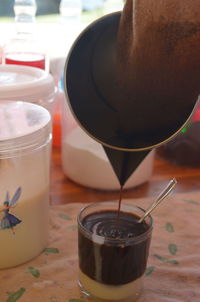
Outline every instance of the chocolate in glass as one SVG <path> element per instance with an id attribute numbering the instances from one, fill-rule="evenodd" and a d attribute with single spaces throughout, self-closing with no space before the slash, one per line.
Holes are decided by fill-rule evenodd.
<path id="1" fill-rule="evenodd" d="M 79 270 L 80 273 L 79 280 L 82 291 L 94 299 L 113 301 L 133 301 L 139 296 L 142 286 L 142 277 L 145 271 L 148 257 L 152 228 L 152 219 L 150 216 L 141 223 L 137 223 L 144 211 L 136 206 L 123 204 L 119 214 L 116 207 L 116 202 L 104 202 L 102 203 L 95 203 L 88 206 L 81 211 L 78 217 L 78 226 Z"/>

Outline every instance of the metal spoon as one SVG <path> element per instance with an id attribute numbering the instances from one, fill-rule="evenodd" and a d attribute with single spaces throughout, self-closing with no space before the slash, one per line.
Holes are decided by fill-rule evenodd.
<path id="1" fill-rule="evenodd" d="M 174 177 L 168 184 L 166 188 L 162 191 L 156 200 L 157 201 L 154 201 L 152 205 L 147 209 L 143 216 L 139 219 L 138 223 L 141 223 L 155 208 L 159 205 L 161 201 L 167 197 L 177 183 L 177 181 Z"/>

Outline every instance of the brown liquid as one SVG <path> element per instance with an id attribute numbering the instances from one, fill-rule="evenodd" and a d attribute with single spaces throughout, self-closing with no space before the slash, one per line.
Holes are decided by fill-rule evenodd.
<path id="1" fill-rule="evenodd" d="M 85 217 L 82 222 L 83 225 L 86 229 L 94 234 L 91 238 L 86 237 L 79 228 L 79 265 L 82 272 L 94 280 L 109 285 L 120 285 L 128 283 L 142 276 L 146 268 L 146 264 L 147 260 L 150 242 L 150 236 L 142 240 L 134 241 L 133 239 L 141 235 L 150 229 L 150 227 L 146 222 L 138 223 L 139 216 L 129 213 L 106 210 L 108 211 L 96 212 Z M 105 239 L 103 243 L 98 242 L 94 235 L 98 235 Z M 118 227 L 116 230 L 116 215 L 119 215 Z"/>
<path id="2" fill-rule="evenodd" d="M 119 224 L 119 217 L 121 208 L 122 194 L 123 190 L 123 186 L 120 186 L 120 192 L 118 206 L 117 214 L 116 223 L 116 227 L 118 230 Z"/>

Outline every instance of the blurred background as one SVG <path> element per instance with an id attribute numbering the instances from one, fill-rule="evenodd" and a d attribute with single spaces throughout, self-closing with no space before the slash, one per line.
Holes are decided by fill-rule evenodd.
<path id="1" fill-rule="evenodd" d="M 99 14 L 103 13 L 103 9 L 107 6 L 111 6 L 116 9 L 121 6 L 124 1 L 122 0 L 79 0 L 81 1 L 82 9 L 83 13 L 89 11 L 91 12 L 95 10 L 99 10 Z M 38 16 L 45 15 L 51 15 L 51 14 L 55 15 L 60 13 L 59 7 L 62 0 L 38 0 L 36 1 L 37 5 L 37 11 L 36 15 Z M 14 0 L 1 0 L 0 3 L 0 17 L 13 17 L 14 15 L 13 6 L 14 4 Z"/>

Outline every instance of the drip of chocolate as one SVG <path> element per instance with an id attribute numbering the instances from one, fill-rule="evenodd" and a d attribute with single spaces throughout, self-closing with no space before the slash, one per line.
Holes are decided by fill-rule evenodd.
<path id="1" fill-rule="evenodd" d="M 120 221 L 119 220 L 120 216 L 121 206 L 122 198 L 123 186 L 120 187 L 120 192 L 118 206 L 117 213 L 116 228 L 119 229 L 119 225 Z"/>
<path id="2" fill-rule="evenodd" d="M 123 191 L 123 187 L 125 183 L 129 177 L 136 169 L 149 152 L 149 150 L 146 151 L 134 152 L 121 151 L 113 149 L 103 146 L 115 173 L 119 181 L 120 185 L 120 191 L 119 198 L 117 215 L 116 220 L 116 225 L 118 229 L 119 221 L 119 215 L 121 207 L 122 195 Z"/>

